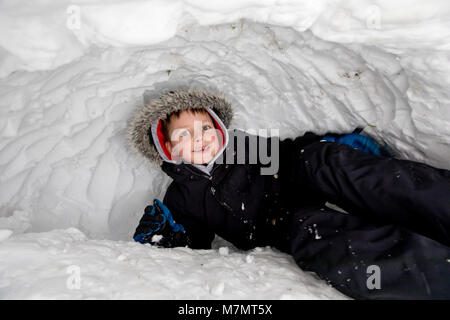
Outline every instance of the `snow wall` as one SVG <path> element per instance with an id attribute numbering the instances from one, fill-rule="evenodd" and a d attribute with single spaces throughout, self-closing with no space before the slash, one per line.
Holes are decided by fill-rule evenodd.
<path id="1" fill-rule="evenodd" d="M 0 5 L 0 227 L 12 229 L 15 233 L 47 231 L 57 228 L 77 227 L 92 238 L 129 240 L 146 204 L 156 197 L 161 199 L 170 181 L 159 169 L 150 167 L 127 147 L 125 137 L 127 121 L 141 102 L 144 89 L 161 89 L 183 85 L 214 88 L 223 91 L 235 105 L 236 117 L 232 127 L 246 129 L 277 128 L 282 138 L 300 135 L 309 130 L 322 134 L 328 130 L 347 132 L 362 125 L 367 132 L 390 145 L 399 158 L 415 160 L 450 170 L 450 3 L 445 0 L 296 0 L 253 0 L 93 1 L 3 0 Z"/>

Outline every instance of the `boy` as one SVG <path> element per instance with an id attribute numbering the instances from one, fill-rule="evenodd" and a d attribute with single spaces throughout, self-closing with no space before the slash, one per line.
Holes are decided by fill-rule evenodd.
<path id="1" fill-rule="evenodd" d="M 411 161 L 399 160 L 383 156 L 378 146 L 368 138 L 360 135 L 328 135 L 324 137 L 311 133 L 296 138 L 279 141 L 277 137 L 259 138 L 238 130 L 226 131 L 233 117 L 231 105 L 222 94 L 191 89 L 169 91 L 154 99 L 145 99 L 145 105 L 130 123 L 129 135 L 132 146 L 152 163 L 158 165 L 173 179 L 162 202 L 155 199 L 152 206 L 147 206 L 134 236 L 135 241 L 154 244 L 164 247 L 187 246 L 196 249 L 210 249 L 215 233 L 244 251 L 259 246 L 272 246 L 291 255 L 303 270 L 312 271 L 338 290 L 351 297 L 361 299 L 450 298 L 450 172 Z M 256 146 L 256 150 L 267 150 L 272 159 L 278 161 L 278 171 L 269 175 L 260 173 L 268 164 L 258 159 L 252 162 L 250 149 Z M 346 211 L 336 211 L 330 203 Z M 245 148 L 239 147 L 243 138 Z"/>

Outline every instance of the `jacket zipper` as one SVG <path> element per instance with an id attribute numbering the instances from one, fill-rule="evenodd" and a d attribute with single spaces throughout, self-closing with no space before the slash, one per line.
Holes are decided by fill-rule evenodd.
<path id="1" fill-rule="evenodd" d="M 212 174 L 216 168 L 222 164 L 218 164 L 216 167 L 211 170 L 210 175 L 202 174 L 194 171 L 186 165 L 186 169 L 192 173 L 199 176 L 202 176 L 208 179 L 208 180 L 212 180 Z"/>

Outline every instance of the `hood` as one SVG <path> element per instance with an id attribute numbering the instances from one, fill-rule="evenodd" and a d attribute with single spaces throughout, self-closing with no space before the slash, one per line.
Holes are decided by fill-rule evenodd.
<path id="1" fill-rule="evenodd" d="M 203 108 L 210 114 L 215 123 L 217 129 L 221 132 L 223 144 L 216 156 L 208 165 L 213 163 L 222 152 L 228 143 L 228 135 L 227 128 L 232 120 L 233 116 L 232 104 L 227 100 L 223 94 L 209 90 L 197 89 L 183 89 L 171 90 L 163 93 L 158 97 L 154 98 L 154 92 L 147 90 L 144 93 L 144 104 L 136 113 L 132 118 L 128 126 L 128 137 L 129 143 L 134 150 L 148 160 L 149 164 L 160 166 L 164 161 L 174 163 L 180 163 L 170 158 L 170 153 L 166 150 L 164 136 L 161 130 L 162 125 L 160 119 L 166 120 L 169 114 L 173 113 L 180 110 L 186 110 L 196 108 Z M 200 165 L 193 165 L 199 167 L 205 167 Z"/>

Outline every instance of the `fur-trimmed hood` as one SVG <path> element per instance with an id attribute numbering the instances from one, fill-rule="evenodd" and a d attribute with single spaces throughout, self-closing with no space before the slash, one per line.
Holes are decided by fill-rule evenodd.
<path id="1" fill-rule="evenodd" d="M 164 143 L 164 138 L 161 131 L 161 120 L 165 120 L 169 114 L 182 110 L 197 108 L 204 108 L 211 116 L 215 122 L 216 127 L 220 130 L 223 135 L 224 144 L 218 155 L 209 163 L 213 162 L 226 146 L 228 142 L 228 135 L 227 128 L 231 123 L 233 116 L 233 111 L 231 102 L 227 100 L 223 94 L 212 90 L 196 89 L 191 88 L 189 89 L 177 89 L 168 91 L 163 93 L 158 97 L 154 98 L 154 92 L 147 90 L 144 93 L 144 105 L 138 110 L 129 123 L 127 130 L 128 138 L 129 143 L 134 150 L 146 158 L 150 164 L 160 166 L 164 161 L 171 162 L 176 162 L 170 159 L 170 155 L 165 148 Z"/>

